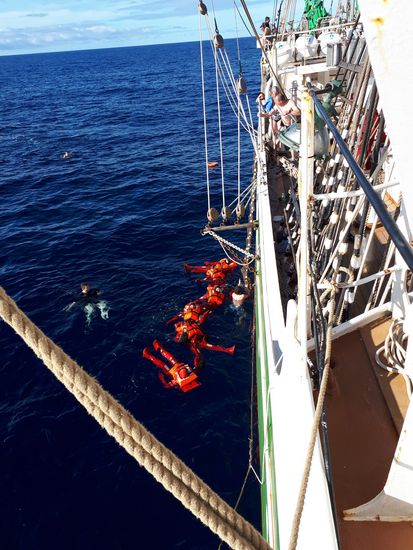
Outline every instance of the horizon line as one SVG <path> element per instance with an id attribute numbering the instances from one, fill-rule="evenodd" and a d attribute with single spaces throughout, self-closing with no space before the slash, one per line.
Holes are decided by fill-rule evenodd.
<path id="1" fill-rule="evenodd" d="M 40 55 L 51 54 L 68 53 L 103 50 L 110 49 L 133 48 L 143 47 L 162 46 L 188 43 L 199 43 L 199 40 L 182 40 L 184 41 L 167 42 L 148 44 L 143 44 L 120 46 L 109 46 L 85 48 L 78 48 L 67 50 L 55 50 L 39 52 L 15 53 L 7 53 L 3 54 L 0 49 L 0 58 L 21 56 L 32 55 Z M 248 38 L 256 41 L 255 36 L 243 35 L 245 36 L 237 36 L 225 38 L 225 40 L 232 40 Z M 212 40 L 206 39 L 201 41 L 203 42 L 208 43 Z"/>

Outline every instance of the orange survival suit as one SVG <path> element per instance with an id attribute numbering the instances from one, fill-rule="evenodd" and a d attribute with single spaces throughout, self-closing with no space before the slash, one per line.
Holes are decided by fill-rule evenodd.
<path id="1" fill-rule="evenodd" d="M 160 353 L 171 365 L 171 367 L 169 367 L 162 361 L 153 355 L 147 346 L 143 351 L 143 358 L 144 356 L 163 371 L 158 375 L 164 387 L 168 388 L 177 387 L 185 393 L 201 385 L 195 372 L 189 365 L 179 361 L 156 340 L 154 340 L 153 345 L 154 349 Z M 165 375 L 169 377 L 169 381 L 165 380 Z"/>

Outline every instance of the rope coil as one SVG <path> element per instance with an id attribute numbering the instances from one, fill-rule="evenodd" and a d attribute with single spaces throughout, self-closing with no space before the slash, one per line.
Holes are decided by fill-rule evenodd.
<path id="1" fill-rule="evenodd" d="M 409 397 L 410 398 L 412 394 L 412 380 L 406 372 L 404 366 L 405 368 L 406 351 L 408 336 L 404 331 L 404 319 L 394 319 L 391 324 L 383 346 L 377 349 L 375 357 L 378 366 L 389 372 L 402 375 L 406 384 L 406 390 Z"/>

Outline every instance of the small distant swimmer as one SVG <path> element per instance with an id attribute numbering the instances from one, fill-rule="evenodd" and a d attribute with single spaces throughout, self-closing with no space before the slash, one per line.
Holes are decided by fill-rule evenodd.
<path id="1" fill-rule="evenodd" d="M 73 153 L 69 152 L 70 151 L 65 151 L 62 155 L 62 157 L 61 155 L 62 160 L 68 160 L 72 158 L 73 157 Z"/>
<path id="2" fill-rule="evenodd" d="M 80 288 L 81 292 L 77 294 L 73 302 L 64 308 L 65 311 L 69 311 L 76 305 L 82 307 L 86 315 L 86 322 L 89 327 L 91 322 L 91 321 L 97 309 L 98 309 L 103 320 L 107 320 L 109 316 L 109 307 L 107 301 L 99 299 L 102 290 L 95 288 L 91 288 L 88 283 L 81 283 Z"/>

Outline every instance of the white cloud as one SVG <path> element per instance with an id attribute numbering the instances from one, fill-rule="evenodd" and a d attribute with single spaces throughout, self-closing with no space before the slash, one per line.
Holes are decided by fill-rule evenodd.
<path id="1" fill-rule="evenodd" d="M 53 0 L 2 0 L 0 10 L 0 54 L 25 53 L 90 48 L 97 48 L 195 40 L 199 39 L 197 1 L 191 3 L 185 0 Z M 220 31 L 225 38 L 235 36 L 233 0 L 215 0 L 216 16 Z M 251 11 L 256 23 L 260 22 L 264 16 L 271 13 L 273 2 L 258 0 L 254 0 Z M 246 35 L 243 25 L 238 21 L 238 28 L 241 35 Z M 211 20 L 213 16 L 211 0 L 207 0 Z"/>

